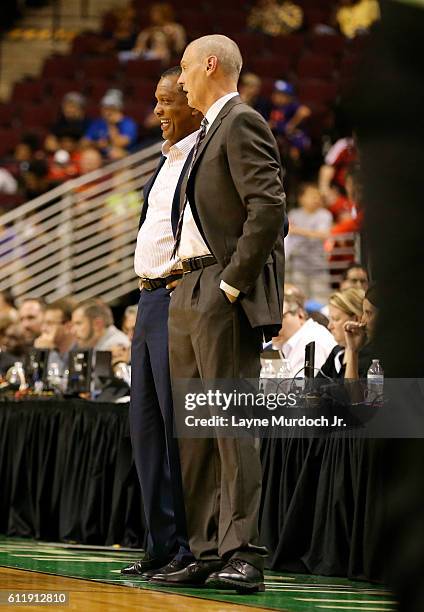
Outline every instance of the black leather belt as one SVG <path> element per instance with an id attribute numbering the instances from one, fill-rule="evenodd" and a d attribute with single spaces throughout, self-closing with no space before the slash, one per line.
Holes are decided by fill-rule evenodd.
<path id="1" fill-rule="evenodd" d="M 205 268 L 218 262 L 213 255 L 204 255 L 200 256 L 186 259 L 181 261 L 184 274 Z"/>
<path id="2" fill-rule="evenodd" d="M 166 287 L 166 285 L 173 281 L 180 279 L 183 275 L 183 271 L 178 270 L 166 277 L 153 279 L 147 278 L 139 278 L 139 286 L 140 290 L 144 289 L 148 291 L 152 291 L 157 289 Z"/>

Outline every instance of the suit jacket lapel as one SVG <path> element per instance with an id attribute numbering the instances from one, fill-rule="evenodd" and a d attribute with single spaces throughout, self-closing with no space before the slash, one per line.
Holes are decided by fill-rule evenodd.
<path id="1" fill-rule="evenodd" d="M 193 155 L 193 148 L 189 154 L 185 162 L 178 180 L 172 203 L 171 220 L 172 230 L 175 238 L 180 212 L 180 195 L 181 189 Z"/>
<path id="2" fill-rule="evenodd" d="M 203 141 L 199 147 L 190 175 L 190 177 L 186 174 L 183 179 L 181 187 L 180 198 L 180 210 L 182 210 L 185 198 L 188 182 L 194 175 L 195 170 L 203 151 L 214 134 L 221 124 L 222 121 L 234 106 L 242 103 L 240 96 L 234 96 L 225 104 L 209 129 Z"/>
<path id="3" fill-rule="evenodd" d="M 151 177 L 143 187 L 143 192 L 144 200 L 140 216 L 139 229 L 143 223 L 146 217 L 148 206 L 148 197 L 150 192 L 157 177 L 159 172 L 166 160 L 166 157 L 162 155 L 160 159 L 157 167 L 155 171 Z"/>

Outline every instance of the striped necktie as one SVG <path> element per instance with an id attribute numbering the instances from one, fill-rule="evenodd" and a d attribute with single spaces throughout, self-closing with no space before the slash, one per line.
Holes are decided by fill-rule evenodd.
<path id="1" fill-rule="evenodd" d="M 192 158 L 188 169 L 187 176 L 189 178 L 200 146 L 206 135 L 206 133 L 208 122 L 207 118 L 203 118 L 200 127 L 193 150 Z M 181 239 L 183 220 L 185 209 L 187 205 L 188 201 L 187 193 L 185 193 L 184 201 L 181 212 L 179 217 L 176 231 L 174 247 L 172 252 L 171 259 L 175 257 L 177 253 Z"/>

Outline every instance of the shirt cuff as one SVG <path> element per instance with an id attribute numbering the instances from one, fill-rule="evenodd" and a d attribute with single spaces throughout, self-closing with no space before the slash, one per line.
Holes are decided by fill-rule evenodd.
<path id="1" fill-rule="evenodd" d="M 240 292 L 239 290 L 229 285 L 221 279 L 220 284 L 220 289 L 231 295 L 236 298 L 239 296 Z"/>

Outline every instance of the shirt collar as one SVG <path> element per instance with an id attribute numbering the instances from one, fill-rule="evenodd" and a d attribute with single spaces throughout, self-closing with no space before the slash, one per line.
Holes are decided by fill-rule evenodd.
<path id="1" fill-rule="evenodd" d="M 198 132 L 198 130 L 190 134 L 176 143 L 170 147 L 169 141 L 165 141 L 162 146 L 162 155 L 166 156 L 171 161 L 182 158 L 186 158 L 195 144 Z"/>
<path id="2" fill-rule="evenodd" d="M 222 109 L 228 101 L 234 97 L 240 94 L 236 91 L 225 95 L 220 98 L 213 103 L 206 113 L 205 117 L 208 122 L 207 128 L 207 132 L 209 130 L 212 124 Z"/>
<path id="3" fill-rule="evenodd" d="M 313 319 L 307 319 L 303 325 L 291 336 L 283 346 L 283 352 L 286 358 L 287 358 L 290 353 L 304 333 L 309 329 L 313 323 Z"/>

